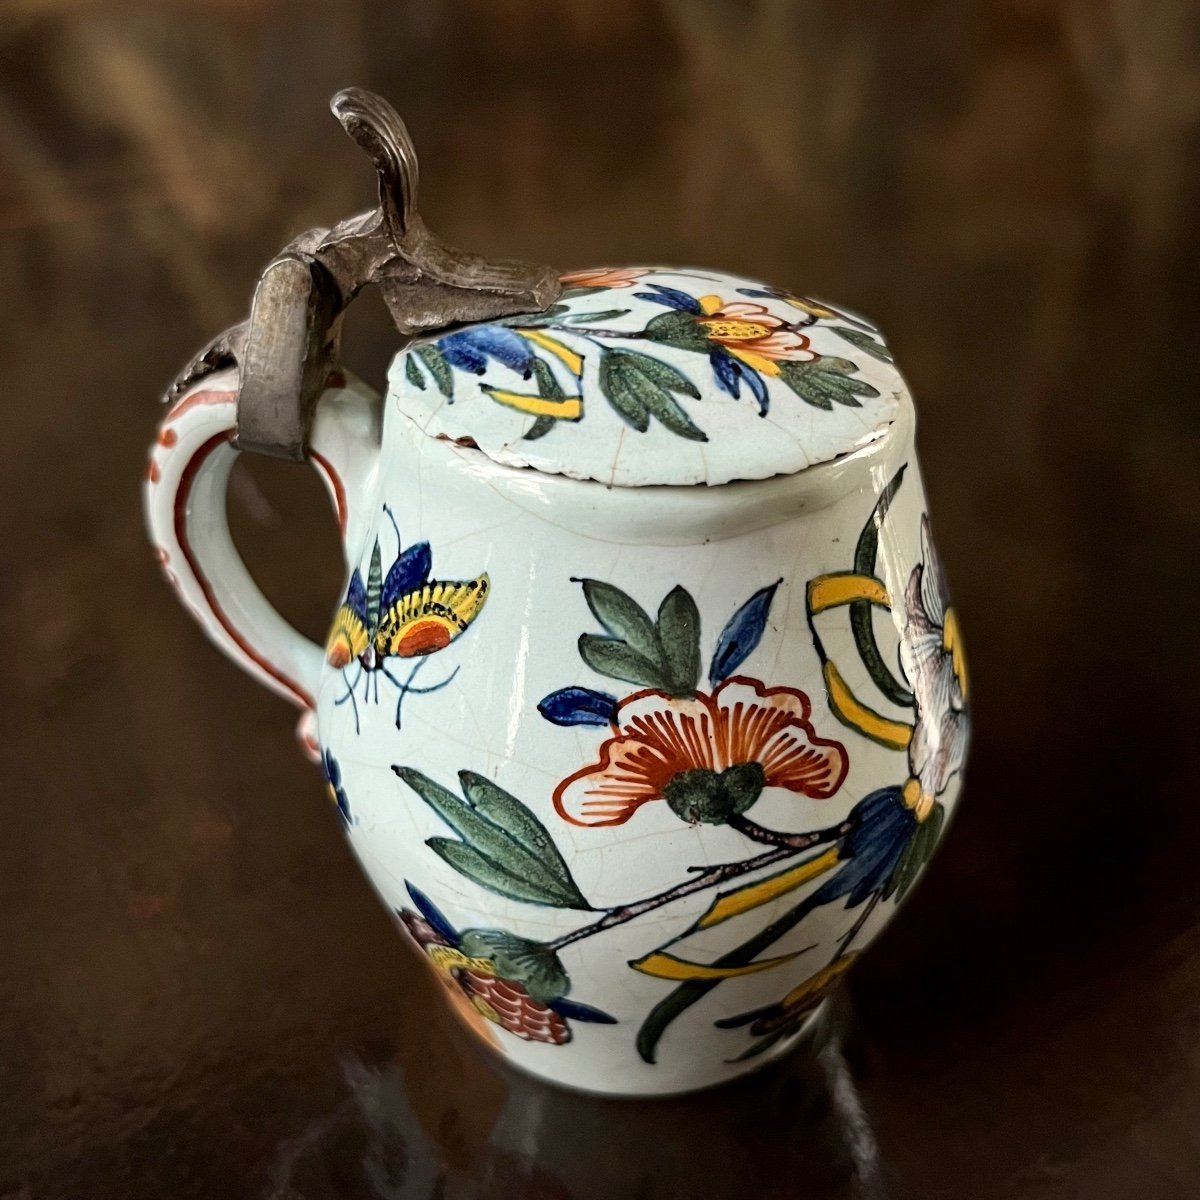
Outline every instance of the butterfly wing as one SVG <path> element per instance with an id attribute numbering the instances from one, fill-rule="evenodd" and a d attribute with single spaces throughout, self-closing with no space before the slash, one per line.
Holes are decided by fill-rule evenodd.
<path id="1" fill-rule="evenodd" d="M 467 629 L 482 609 L 490 589 L 490 580 L 486 573 L 473 580 L 462 582 L 431 582 L 401 597 L 385 609 L 375 639 L 375 648 L 379 655 L 406 658 L 431 654 L 447 646 Z"/>
<path id="2" fill-rule="evenodd" d="M 381 556 L 378 538 L 375 539 L 369 569 L 366 590 L 366 612 L 367 624 L 372 629 L 377 626 L 381 607 L 382 585 Z"/>
<path id="3" fill-rule="evenodd" d="M 398 556 L 384 579 L 380 601 L 382 613 L 386 614 L 403 598 L 425 586 L 428 581 L 432 563 L 431 549 L 428 542 L 420 542 L 409 547 Z"/>
<path id="4" fill-rule="evenodd" d="M 326 644 L 326 655 L 328 663 L 339 669 L 344 667 L 364 653 L 371 641 L 367 625 L 367 595 L 360 572 L 357 568 L 352 573 L 345 600 L 338 610 Z"/>

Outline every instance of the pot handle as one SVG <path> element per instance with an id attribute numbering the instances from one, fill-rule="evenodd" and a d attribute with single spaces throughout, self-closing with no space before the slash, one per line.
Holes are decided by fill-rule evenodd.
<path id="1" fill-rule="evenodd" d="M 319 759 L 314 712 L 324 653 L 321 647 L 294 629 L 271 605 L 252 578 L 232 540 L 226 514 L 226 490 L 238 452 L 233 443 L 237 420 L 238 378 L 236 369 L 210 374 L 187 390 L 166 412 L 150 455 L 144 508 L 150 536 L 165 576 L 208 637 L 256 680 L 303 709 L 296 733 L 307 755 Z M 322 478 L 334 504 L 345 548 L 359 545 L 368 515 L 361 492 L 375 483 L 380 444 L 381 398 L 361 380 L 338 373 L 330 378 L 317 404 L 308 457 Z"/>

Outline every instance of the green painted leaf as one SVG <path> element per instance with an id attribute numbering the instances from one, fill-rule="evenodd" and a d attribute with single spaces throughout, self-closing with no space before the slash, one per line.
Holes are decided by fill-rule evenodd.
<path id="1" fill-rule="evenodd" d="M 423 391 L 426 385 L 425 380 L 418 365 L 415 355 L 409 354 L 406 358 L 405 372 L 407 380 L 410 384 Z"/>
<path id="2" fill-rule="evenodd" d="M 833 402 L 814 381 L 807 363 L 783 362 L 779 364 L 780 370 L 779 376 L 792 391 L 807 403 L 826 411 L 832 411 Z"/>
<path id="3" fill-rule="evenodd" d="M 606 348 L 602 351 L 599 374 L 601 390 L 612 405 L 638 432 L 646 432 L 651 415 L 675 434 L 695 441 L 707 441 L 707 435 L 697 427 L 670 393 L 675 392 L 699 399 L 700 393 L 694 384 L 675 368 L 652 356 L 626 350 L 616 351 Z"/>
<path id="4" fill-rule="evenodd" d="M 652 398 L 646 401 L 651 415 L 672 432 L 689 440 L 700 442 L 707 442 L 708 438 L 706 433 L 693 423 L 681 406 L 666 392 L 660 391 Z"/>
<path id="5" fill-rule="evenodd" d="M 620 369 L 620 357 L 609 352 L 601 355 L 599 381 L 601 391 L 615 410 L 638 432 L 645 432 L 649 427 L 650 411 L 644 399 L 632 382 L 629 373 Z"/>
<path id="6" fill-rule="evenodd" d="M 859 368 L 853 360 L 830 355 L 822 355 L 821 357 L 808 365 L 816 369 L 820 374 L 849 375 L 855 373 Z"/>
<path id="7" fill-rule="evenodd" d="M 878 390 L 864 381 L 853 376 L 856 366 L 851 360 L 835 357 L 824 357 L 812 362 L 780 362 L 780 377 L 802 399 L 816 407 L 829 411 L 834 403 L 852 407 L 860 407 L 858 397 L 874 397 L 879 395 Z"/>
<path id="8" fill-rule="evenodd" d="M 454 384 L 452 369 L 446 361 L 440 349 L 434 344 L 427 344 L 417 348 L 414 352 L 432 376 L 441 394 L 448 399 L 453 398 Z"/>
<path id="9" fill-rule="evenodd" d="M 654 622 L 635 600 L 618 587 L 602 581 L 585 578 L 580 580 L 587 606 L 606 631 L 614 638 L 628 643 L 630 647 L 644 657 L 657 664 L 662 662 L 662 649 Z"/>
<path id="10" fill-rule="evenodd" d="M 701 675 L 700 646 L 700 616 L 694 600 L 688 591 L 681 586 L 676 586 L 663 600 L 657 615 L 657 630 L 671 682 L 671 691 L 677 695 L 690 695 L 695 693 Z"/>
<path id="11" fill-rule="evenodd" d="M 611 355 L 619 354 L 626 364 L 633 367 L 661 388 L 681 393 L 696 399 L 700 399 L 700 392 L 692 382 L 675 367 L 653 356 L 630 350 L 607 352 Z"/>
<path id="12" fill-rule="evenodd" d="M 931 859 L 939 844 L 945 821 L 945 807 L 940 801 L 936 801 L 932 811 L 924 824 L 930 829 L 926 849 L 925 860 L 927 863 Z"/>
<path id="13" fill-rule="evenodd" d="M 479 774 L 464 770 L 459 772 L 460 784 L 469 803 L 494 824 L 502 828 L 558 879 L 566 890 L 577 890 L 568 867 L 545 827 L 527 806 L 498 785 Z"/>
<path id="14" fill-rule="evenodd" d="M 557 424 L 556 418 L 542 416 L 537 418 L 523 436 L 523 440 L 533 441 L 543 437 L 554 429 Z"/>
<path id="15" fill-rule="evenodd" d="M 872 680 L 884 695 L 893 703 L 906 707 L 913 707 L 914 696 L 892 673 L 879 649 L 874 632 L 872 605 L 867 601 L 855 601 L 850 606 L 850 624 L 858 653 Z M 870 516 L 864 526 L 856 544 L 853 563 L 855 571 L 861 575 L 875 575 L 879 531 L 907 470 L 907 464 L 901 466 L 882 491 Z"/>
<path id="16" fill-rule="evenodd" d="M 669 311 L 652 318 L 642 332 L 644 338 L 682 349 L 707 354 L 712 347 L 706 333 L 693 314 L 677 311 Z"/>
<path id="17" fill-rule="evenodd" d="M 896 892 L 896 902 L 900 903 L 904 898 L 936 851 L 944 821 L 945 813 L 944 806 L 938 801 L 923 824 L 918 829 L 914 838 L 913 859 L 905 876 L 899 882 Z"/>
<path id="18" fill-rule="evenodd" d="M 557 322 L 568 311 L 569 305 L 558 303 L 539 313 L 520 314 L 498 319 L 491 323 L 511 328 L 519 328 L 534 329 Z"/>
<path id="19" fill-rule="evenodd" d="M 615 319 L 628 314 L 629 309 L 611 309 L 593 313 L 574 313 L 564 319 L 565 323 L 584 323 L 593 324 Z"/>
<path id="20" fill-rule="evenodd" d="M 882 887 L 880 894 L 883 900 L 891 899 L 894 894 L 898 903 L 907 890 L 920 868 L 921 842 L 924 826 L 918 825 L 913 831 L 892 872 Z"/>
<path id="21" fill-rule="evenodd" d="M 570 988 L 570 979 L 556 952 L 545 944 L 521 937 L 506 931 L 471 929 L 463 932 L 459 946 L 466 955 L 494 962 L 499 977 L 521 984 L 536 1003 L 548 1004 L 566 995 Z"/>
<path id="22" fill-rule="evenodd" d="M 832 332 L 878 360 L 889 363 L 894 361 L 891 351 L 882 340 L 878 340 L 865 331 L 850 328 L 830 327 Z"/>
<path id="23" fill-rule="evenodd" d="M 556 399 L 564 397 L 565 393 L 555 376 L 550 366 L 544 359 L 534 356 L 532 368 L 534 376 L 538 386 L 539 395 L 545 398 L 552 398 Z"/>
<path id="24" fill-rule="evenodd" d="M 512 897 L 564 908 L 590 909 L 555 849 L 549 859 L 531 851 L 523 838 L 536 843 L 535 818 L 527 809 L 521 819 L 512 807 L 525 808 L 517 800 L 480 777 L 467 774 L 473 785 L 465 801 L 416 769 L 394 765 L 392 771 L 422 798 L 464 840 L 460 843 L 434 837 L 427 843 L 456 868 L 484 886 Z M 483 804 L 473 803 L 481 797 Z"/>
<path id="25" fill-rule="evenodd" d="M 881 894 L 883 899 L 889 899 L 894 894 L 897 905 L 903 901 L 908 892 L 918 879 L 923 869 L 932 857 L 937 847 L 945 817 L 944 805 L 937 801 L 924 822 L 917 826 L 894 871 Z"/>
<path id="26" fill-rule="evenodd" d="M 669 690 L 670 682 L 662 667 L 639 653 L 625 642 L 592 634 L 582 634 L 578 643 L 581 656 L 588 665 L 601 674 L 643 687 Z"/>
<path id="27" fill-rule="evenodd" d="M 553 907 L 571 907 L 554 888 L 546 886 L 541 880 L 514 874 L 488 858 L 471 845 L 448 838 L 435 837 L 427 840 L 426 845 L 456 871 L 485 889 L 505 897 L 531 903 Z"/>
<path id="28" fill-rule="evenodd" d="M 498 835 L 506 836 L 460 797 L 414 768 L 394 765 L 391 770 L 423 800 L 457 833 L 466 841 L 486 848 L 498 844 Z"/>

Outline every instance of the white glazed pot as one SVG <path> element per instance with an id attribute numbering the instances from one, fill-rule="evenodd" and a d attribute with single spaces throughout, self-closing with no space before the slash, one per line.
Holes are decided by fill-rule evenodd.
<path id="1" fill-rule="evenodd" d="M 630 270 L 586 275 L 554 322 L 498 325 L 417 347 L 397 359 L 386 404 L 356 380 L 329 389 L 319 405 L 310 455 L 332 492 L 342 527 L 350 580 L 326 648 L 307 643 L 268 606 L 233 550 L 223 512 L 238 380 L 232 371 L 208 377 L 172 407 L 151 456 L 149 530 L 169 579 L 214 640 L 245 668 L 304 709 L 300 736 L 323 768 L 348 838 L 375 887 L 469 1025 L 518 1065 L 558 1084 L 620 1095 L 674 1093 L 728 1080 L 788 1049 L 849 965 L 886 923 L 930 856 L 956 799 L 969 730 L 962 643 L 929 536 L 909 398 L 876 331 L 850 316 L 728 277 Z M 706 360 L 691 331 L 649 349 L 687 384 L 712 371 L 719 386 L 667 387 L 687 415 L 682 425 L 635 379 L 631 395 L 651 398 L 645 431 L 615 379 L 645 347 L 649 304 L 690 317 L 714 349 Z M 784 386 L 771 364 L 827 361 L 862 387 L 827 408 Z M 798 304 L 807 305 L 803 335 L 775 336 Z M 715 294 L 736 292 L 759 299 L 716 307 Z M 549 413 L 548 435 L 520 436 Z"/>

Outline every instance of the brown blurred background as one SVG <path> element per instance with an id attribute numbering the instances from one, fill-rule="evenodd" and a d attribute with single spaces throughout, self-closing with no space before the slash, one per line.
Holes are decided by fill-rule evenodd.
<path id="1" fill-rule="evenodd" d="M 840 5 L 775 0 L 331 0 L 134 4 L 6 0 L 0 11 L 0 356 L 5 412 L 0 501 L 4 821 L 0 833 L 0 1198 L 679 1197 L 897 1196 L 934 1200 L 1191 1200 L 1200 1193 L 1200 778 L 1196 733 L 1200 248 L 1200 11 L 1187 0 L 911 0 Z M 572 266 L 653 260 L 725 267 L 848 303 L 881 321 L 920 400 L 922 456 L 944 557 L 970 640 L 977 733 L 964 810 L 920 893 L 855 974 L 840 1016 L 845 1038 L 754 1081 L 698 1100 L 630 1106 L 565 1097 L 499 1074 L 452 1029 L 345 850 L 316 776 L 294 750 L 291 713 L 211 650 L 159 580 L 141 531 L 139 488 L 161 388 L 201 343 L 243 314 L 260 266 L 295 233 L 371 203 L 371 171 L 325 110 L 329 95 L 352 81 L 385 93 L 406 116 L 423 160 L 422 213 L 450 243 Z M 325 626 L 339 582 L 333 524 L 308 471 L 240 467 L 232 499 L 238 531 L 270 594 L 311 634 Z M 347 359 L 379 383 L 393 340 L 381 305 L 362 302 L 351 313 Z"/>

